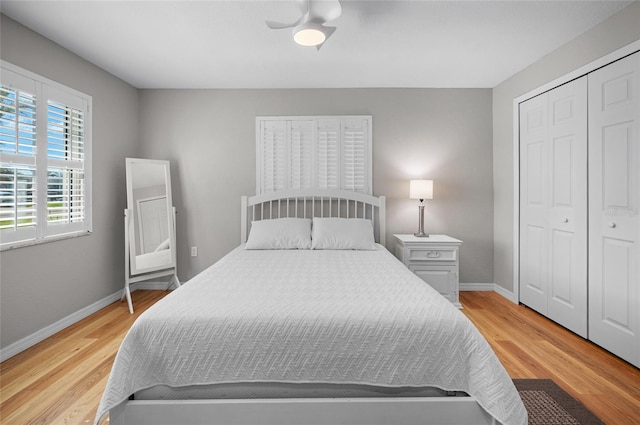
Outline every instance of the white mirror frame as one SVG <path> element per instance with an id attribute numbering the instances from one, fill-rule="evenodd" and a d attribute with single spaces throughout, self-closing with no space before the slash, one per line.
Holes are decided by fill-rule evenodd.
<path id="1" fill-rule="evenodd" d="M 168 287 L 175 283 L 178 288 L 180 284 L 177 273 L 176 236 L 175 209 L 172 202 L 170 167 L 169 161 L 132 158 L 126 158 L 127 207 L 124 212 L 125 238 L 125 288 L 122 300 L 126 296 L 130 312 L 133 313 L 133 309 L 130 292 L 130 284 L 165 276 L 171 276 Z M 161 167 L 165 190 L 167 214 L 167 229 L 169 248 L 144 254 L 148 260 L 152 260 L 156 257 L 169 257 L 156 264 L 142 264 L 142 255 L 137 255 L 139 248 L 140 221 L 136 214 L 138 199 L 134 198 L 135 178 L 135 171 L 136 165 L 153 166 Z"/>

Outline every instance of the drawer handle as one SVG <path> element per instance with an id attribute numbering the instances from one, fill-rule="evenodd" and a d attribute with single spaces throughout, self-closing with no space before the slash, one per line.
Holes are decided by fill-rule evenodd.
<path id="1" fill-rule="evenodd" d="M 426 255 L 428 259 L 429 258 L 439 258 L 440 256 L 440 252 L 438 251 L 427 251 Z"/>
<path id="2" fill-rule="evenodd" d="M 616 228 L 616 224 L 615 222 L 611 222 L 610 224 L 609 222 L 609 227 L 614 228 Z"/>
<path id="3" fill-rule="evenodd" d="M 563 218 L 562 222 L 564 223 L 568 223 L 569 219 L 565 217 L 566 218 Z"/>

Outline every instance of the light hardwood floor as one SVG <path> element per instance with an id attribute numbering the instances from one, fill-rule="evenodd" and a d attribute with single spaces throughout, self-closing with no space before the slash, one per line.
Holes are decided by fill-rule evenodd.
<path id="1" fill-rule="evenodd" d="M 612 425 L 623 425 L 640 424 L 640 370 L 596 345 L 578 336 L 522 305 L 516 305 L 494 292 L 461 292 L 460 298 L 464 307 L 463 311 L 487 339 L 512 378 L 551 379 L 575 398 L 579 400 L 606 423 Z"/>
<path id="2" fill-rule="evenodd" d="M 490 343 L 512 378 L 550 378 L 583 403 L 608 424 L 617 425 L 640 424 L 640 370 L 566 330 L 525 307 L 516 305 L 493 292 L 462 292 L 460 298 L 464 307 L 463 312 L 474 322 Z M 163 291 L 135 291 L 133 295 L 136 311 L 135 315 L 129 316 L 126 303 L 117 302 L 93 315 L 0 364 L 0 424 L 83 424 L 92 422 L 117 349 L 127 330 L 139 314 L 168 293 Z"/>

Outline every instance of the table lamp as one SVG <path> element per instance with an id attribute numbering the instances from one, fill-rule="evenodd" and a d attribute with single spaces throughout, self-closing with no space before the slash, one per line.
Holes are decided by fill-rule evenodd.
<path id="1" fill-rule="evenodd" d="M 410 199 L 419 199 L 420 202 L 419 207 L 419 227 L 418 232 L 413 234 L 417 237 L 428 237 L 429 235 L 424 232 L 424 199 L 433 199 L 433 180 L 410 180 Z"/>

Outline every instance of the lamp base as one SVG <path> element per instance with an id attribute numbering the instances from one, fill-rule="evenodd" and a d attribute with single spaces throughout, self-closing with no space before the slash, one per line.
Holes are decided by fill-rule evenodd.
<path id="1" fill-rule="evenodd" d="M 418 232 L 414 233 L 414 236 L 419 237 L 429 237 L 429 235 L 424 232 L 424 208 L 423 201 L 421 198 L 421 203 L 419 206 L 419 221 Z"/>

